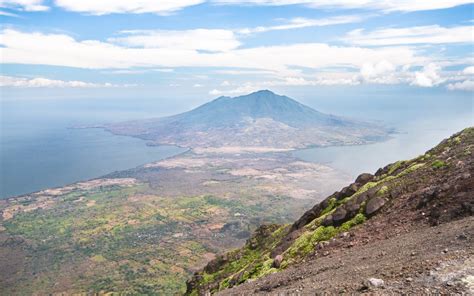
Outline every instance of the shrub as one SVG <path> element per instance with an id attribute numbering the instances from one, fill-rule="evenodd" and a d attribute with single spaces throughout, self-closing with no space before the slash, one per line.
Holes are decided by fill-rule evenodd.
<path id="1" fill-rule="evenodd" d="M 343 232 L 347 231 L 353 227 L 360 224 L 364 223 L 366 221 L 366 217 L 361 213 L 360 213 L 355 216 L 355 217 L 348 221 L 344 223 L 340 226 L 339 232 Z"/>
<path id="2" fill-rule="evenodd" d="M 440 160 L 436 160 L 432 162 L 432 167 L 435 169 L 439 169 L 445 167 L 447 165 L 444 161 Z"/>
<path id="3" fill-rule="evenodd" d="M 388 186 L 384 186 L 386 185 L 382 186 L 377 192 L 377 195 L 383 195 L 387 193 L 389 189 Z"/>

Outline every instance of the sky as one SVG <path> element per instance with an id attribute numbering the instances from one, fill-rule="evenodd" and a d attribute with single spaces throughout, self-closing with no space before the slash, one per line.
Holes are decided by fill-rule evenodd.
<path id="1" fill-rule="evenodd" d="M 0 0 L 1 99 L 14 100 L 32 96 L 49 98 L 161 96 L 198 96 L 209 98 L 225 95 L 235 96 L 261 89 L 277 89 L 280 93 L 342 90 L 346 94 L 382 89 L 401 93 L 450 94 L 454 96 L 472 96 L 474 91 L 474 57 L 473 52 L 474 30 L 474 5 L 473 0 L 192 0 Z"/>

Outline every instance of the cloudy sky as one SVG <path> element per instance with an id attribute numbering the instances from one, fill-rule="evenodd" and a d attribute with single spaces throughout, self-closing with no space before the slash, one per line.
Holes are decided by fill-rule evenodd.
<path id="1" fill-rule="evenodd" d="M 237 95 L 260 89 L 311 89 L 348 87 L 354 89 L 389 86 L 393 89 L 425 90 L 462 93 L 470 96 L 474 90 L 474 65 L 473 46 L 474 4 L 469 0 L 206 0 L 0 0 L 0 15 L 2 26 L 0 32 L 1 70 L 0 83 L 5 95 L 12 97 L 28 91 L 46 90 L 53 95 L 59 88 L 63 97 L 72 96 L 80 90 L 81 94 L 117 95 L 123 93 L 131 94 L 149 91 L 172 94 L 193 93 L 213 97 L 221 95 Z"/>

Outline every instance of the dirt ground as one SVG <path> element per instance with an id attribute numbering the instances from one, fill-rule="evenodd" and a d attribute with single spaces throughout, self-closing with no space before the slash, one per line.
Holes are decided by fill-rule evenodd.
<path id="1" fill-rule="evenodd" d="M 416 230 L 398 233 L 394 232 L 385 239 L 369 241 L 367 232 L 358 231 L 338 237 L 317 255 L 296 266 L 253 282 L 247 283 L 232 289 L 222 291 L 218 295 L 302 295 L 343 294 L 398 295 L 408 293 L 414 295 L 474 295 L 474 217 L 470 217 L 443 224 L 433 227 L 427 226 Z M 373 286 L 368 282 L 371 278 L 383 280 L 381 286 Z"/>

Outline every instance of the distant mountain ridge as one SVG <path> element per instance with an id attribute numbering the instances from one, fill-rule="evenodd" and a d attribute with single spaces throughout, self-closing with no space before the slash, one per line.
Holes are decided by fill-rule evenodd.
<path id="1" fill-rule="evenodd" d="M 370 123 L 348 119 L 319 112 L 286 96 L 278 95 L 268 90 L 262 90 L 250 94 L 232 98 L 223 96 L 187 112 L 163 118 L 135 121 L 109 125 L 105 127 L 113 133 L 138 137 L 149 141 L 153 144 L 170 144 L 193 148 L 200 147 L 217 147 L 232 146 L 285 148 L 289 149 L 313 146 L 360 144 L 382 139 L 387 136 L 387 129 Z"/>

